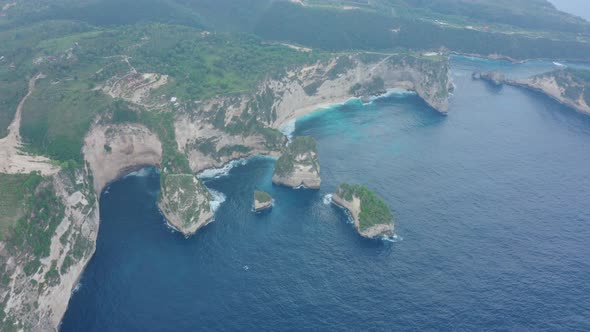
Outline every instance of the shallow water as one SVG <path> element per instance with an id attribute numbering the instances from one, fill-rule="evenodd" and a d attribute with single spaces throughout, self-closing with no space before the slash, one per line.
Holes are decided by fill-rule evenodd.
<path id="1" fill-rule="evenodd" d="M 321 191 L 293 190 L 271 185 L 273 160 L 253 159 L 230 170 L 229 175 L 207 181 L 209 187 L 226 195 L 215 221 L 188 239 L 167 228 L 155 205 L 159 187 L 158 174 L 153 170 L 144 176 L 130 176 L 115 183 L 101 197 L 101 224 L 96 253 L 84 274 L 63 321 L 61 331 L 308 330 L 506 330 L 521 331 L 590 330 L 590 212 L 587 207 L 590 200 L 590 120 L 540 95 L 509 87 L 498 89 L 470 79 L 472 69 L 499 69 L 519 77 L 550 69 L 545 63 L 520 65 L 455 58 L 453 64 L 456 88 L 448 117 L 438 115 L 414 95 L 396 95 L 364 105 L 357 100 L 298 120 L 295 135 L 313 135 L 318 141 L 323 182 Z M 395 214 L 398 242 L 364 240 L 356 234 L 343 211 L 325 203 L 324 197 L 345 181 L 365 184 L 383 196 Z M 276 203 L 272 210 L 259 216 L 251 212 L 252 192 L 257 188 L 270 192 Z"/>

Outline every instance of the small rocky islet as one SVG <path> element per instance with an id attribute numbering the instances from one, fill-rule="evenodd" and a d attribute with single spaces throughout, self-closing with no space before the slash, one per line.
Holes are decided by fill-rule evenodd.
<path id="1" fill-rule="evenodd" d="M 265 192 L 260 190 L 256 190 L 254 193 L 254 197 L 253 210 L 254 212 L 259 213 L 269 209 L 272 208 L 273 204 L 273 199 L 271 195 Z"/>

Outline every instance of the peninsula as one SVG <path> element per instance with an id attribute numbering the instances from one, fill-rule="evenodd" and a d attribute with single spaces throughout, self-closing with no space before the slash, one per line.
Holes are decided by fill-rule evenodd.
<path id="1" fill-rule="evenodd" d="M 523 88 L 543 94 L 560 103 L 581 113 L 590 115 L 590 70 L 583 69 L 564 68 L 522 79 L 506 79 L 503 74 L 495 72 L 479 73 L 474 73 L 473 78 L 485 80 L 497 86 L 504 84 Z"/>

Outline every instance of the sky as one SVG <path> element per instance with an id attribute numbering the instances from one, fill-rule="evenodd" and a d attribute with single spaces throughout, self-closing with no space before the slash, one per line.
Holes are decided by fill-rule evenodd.
<path id="1" fill-rule="evenodd" d="M 585 18 L 586 20 L 590 20 L 590 0 L 548 0 L 552 3 L 559 9 L 566 12 Z"/>

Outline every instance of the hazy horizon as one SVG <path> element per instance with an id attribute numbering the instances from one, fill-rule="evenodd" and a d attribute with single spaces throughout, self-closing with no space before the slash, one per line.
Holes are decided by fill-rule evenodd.
<path id="1" fill-rule="evenodd" d="M 590 1 L 586 0 L 548 0 L 552 3 L 560 10 L 579 16 L 587 20 L 590 20 Z"/>

